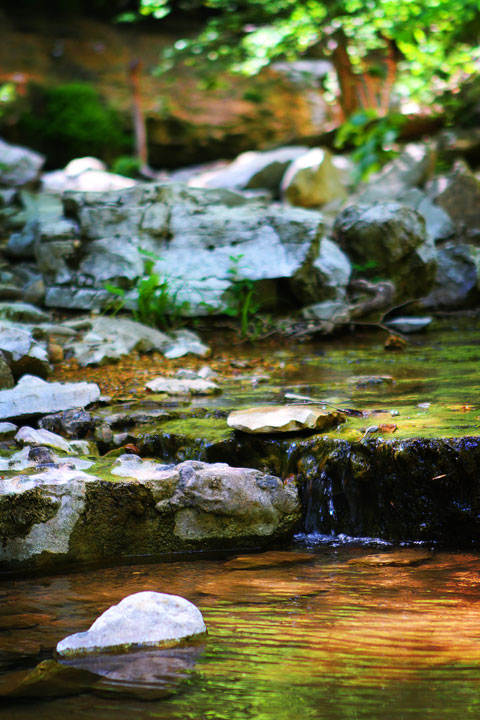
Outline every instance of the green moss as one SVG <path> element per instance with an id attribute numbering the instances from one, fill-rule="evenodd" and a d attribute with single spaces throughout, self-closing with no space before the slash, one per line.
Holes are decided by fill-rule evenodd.
<path id="1" fill-rule="evenodd" d="M 74 558 L 90 561 L 133 555 L 150 555 L 176 548 L 172 546 L 174 538 L 173 527 L 173 516 L 160 515 L 155 509 L 155 501 L 149 489 L 137 483 L 126 482 L 123 477 L 120 482 L 90 482 L 86 487 L 85 507 L 70 536 L 69 551 Z"/>
<path id="2" fill-rule="evenodd" d="M 39 489 L 31 489 L 19 495 L 5 495 L 0 500 L 0 540 L 5 544 L 7 540 L 27 537 L 33 525 L 46 522 L 57 514 L 59 503 L 44 497 Z"/>
<path id="3" fill-rule="evenodd" d="M 360 341 L 353 347 L 346 348 L 336 345 L 323 356 L 309 359 L 308 364 L 303 370 L 303 383 L 298 392 L 327 401 L 335 406 L 365 411 L 365 417 L 349 417 L 346 424 L 329 435 L 350 440 L 360 440 L 368 426 L 395 423 L 397 427 L 394 437 L 399 439 L 457 437 L 480 434 L 480 413 L 477 399 L 480 395 L 480 376 L 478 372 L 480 349 L 472 333 L 464 332 L 455 334 L 440 332 L 430 334 L 427 345 L 410 345 L 401 353 L 386 353 L 381 344 L 364 346 Z M 394 377 L 394 384 L 358 389 L 348 384 L 348 377 L 354 375 L 386 375 Z M 423 404 L 429 407 L 417 407 Z"/>
<path id="4" fill-rule="evenodd" d="M 29 96 L 30 110 L 23 115 L 19 123 L 19 131 L 23 143 L 46 154 L 50 165 L 56 167 L 63 166 L 72 158 L 91 155 L 110 161 L 131 146 L 131 139 L 122 127 L 121 119 L 113 109 L 105 105 L 94 88 L 86 83 L 70 83 L 51 88 L 36 86 L 31 87 Z"/>
<path id="5" fill-rule="evenodd" d="M 161 432 L 167 434 L 179 435 L 185 437 L 212 443 L 222 442 L 228 440 L 232 437 L 232 430 L 228 427 L 225 418 L 189 418 L 169 421 L 162 424 L 161 428 Z"/>

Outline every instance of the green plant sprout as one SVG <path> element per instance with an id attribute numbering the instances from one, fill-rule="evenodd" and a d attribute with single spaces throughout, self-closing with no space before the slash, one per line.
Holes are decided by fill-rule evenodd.
<path id="1" fill-rule="evenodd" d="M 250 332 L 250 326 L 252 318 L 260 308 L 261 304 L 258 299 L 253 280 L 240 277 L 240 265 L 244 254 L 240 254 L 235 256 L 229 256 L 231 265 L 227 272 L 231 283 L 228 293 L 227 307 L 225 308 L 224 313 L 231 317 L 237 318 L 240 323 L 240 333 L 243 338 L 252 337 L 256 334 Z"/>
<path id="2" fill-rule="evenodd" d="M 144 264 L 144 275 L 138 279 L 135 287 L 137 308 L 133 313 L 134 319 L 146 325 L 166 329 L 177 327 L 181 324 L 183 315 L 188 309 L 189 305 L 188 301 L 180 302 L 178 297 L 181 287 L 174 288 L 171 279 L 154 271 L 155 263 L 162 258 L 147 250 L 141 248 L 139 252 L 145 257 Z M 118 286 L 107 283 L 103 286 L 115 297 L 105 309 L 115 315 L 125 306 L 126 298 L 126 291 Z"/>

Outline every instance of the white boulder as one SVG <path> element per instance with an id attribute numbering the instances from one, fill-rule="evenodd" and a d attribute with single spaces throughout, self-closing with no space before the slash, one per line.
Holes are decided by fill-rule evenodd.
<path id="1" fill-rule="evenodd" d="M 72 655 L 118 649 L 120 651 L 144 647 L 155 647 L 170 644 L 175 644 L 182 640 L 206 633 L 206 627 L 200 610 L 183 597 L 148 591 L 133 594 L 125 598 L 117 605 L 112 606 L 99 617 L 86 632 L 78 633 L 67 637 L 58 643 L 56 650 L 59 655 Z"/>

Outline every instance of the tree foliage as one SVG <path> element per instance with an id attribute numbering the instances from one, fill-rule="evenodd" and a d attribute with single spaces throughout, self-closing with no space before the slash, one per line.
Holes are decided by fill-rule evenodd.
<path id="1" fill-rule="evenodd" d="M 161 19 L 180 7 L 186 10 L 203 8 L 210 13 L 202 30 L 195 36 L 179 40 L 163 54 L 162 69 L 167 70 L 181 58 L 187 65 L 196 66 L 205 61 L 213 68 L 227 68 L 234 72 L 254 74 L 276 59 L 292 60 L 304 55 L 331 59 L 336 69 L 341 92 L 346 95 L 352 76 L 377 76 L 377 93 L 383 83 L 391 83 L 401 77 L 400 93 L 428 100 L 479 69 L 480 4 L 475 0 L 303 0 L 140 0 L 139 14 L 144 17 L 152 16 Z M 362 106 L 370 105 L 367 95 L 363 102 L 359 101 L 345 108 L 347 115 Z"/>

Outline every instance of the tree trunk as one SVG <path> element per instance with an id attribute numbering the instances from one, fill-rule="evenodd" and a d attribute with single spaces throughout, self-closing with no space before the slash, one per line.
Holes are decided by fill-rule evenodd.
<path id="1" fill-rule="evenodd" d="M 382 38 L 386 45 L 386 49 L 373 51 L 364 58 L 362 72 L 355 72 L 348 51 L 348 38 L 340 31 L 335 34 L 336 46 L 332 55 L 332 60 L 337 74 L 340 91 L 339 103 L 346 119 L 356 112 L 363 109 L 375 109 L 379 115 L 384 115 L 389 111 L 391 93 L 396 77 L 398 53 L 394 43 L 386 38 Z"/>
<path id="2" fill-rule="evenodd" d="M 141 76 L 142 62 L 136 58 L 129 65 L 128 69 L 129 77 L 132 93 L 132 103 L 135 146 L 136 155 L 140 163 L 140 173 L 148 175 L 152 172 L 148 165 L 148 151 L 146 129 L 145 121 L 141 105 L 140 74 Z"/>

